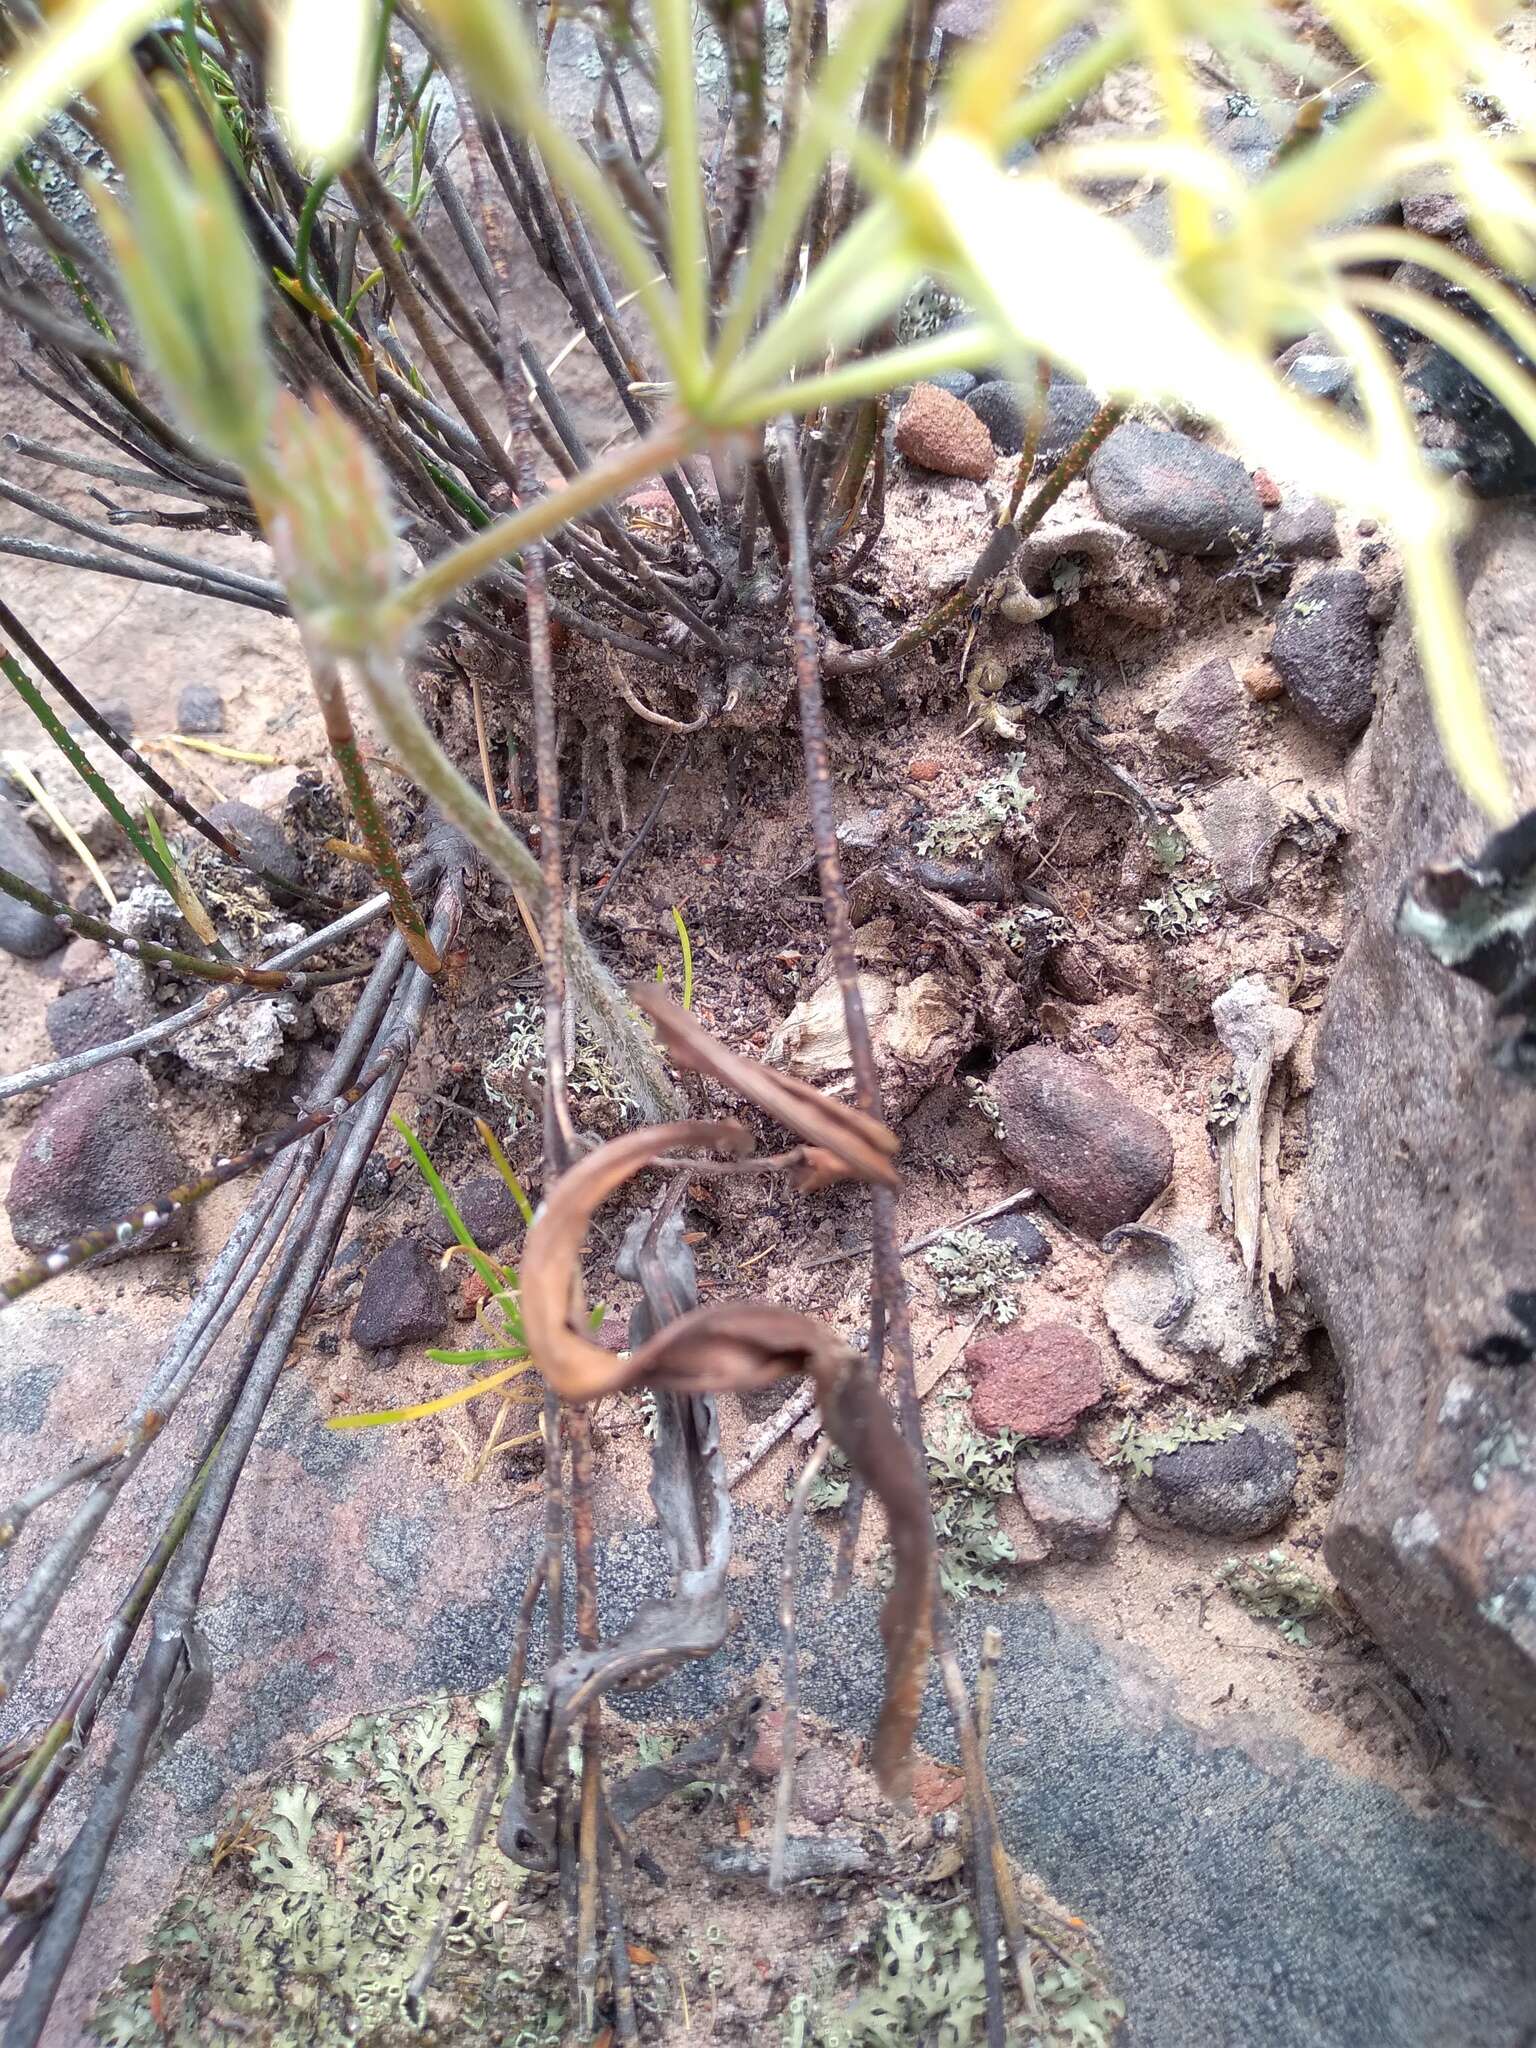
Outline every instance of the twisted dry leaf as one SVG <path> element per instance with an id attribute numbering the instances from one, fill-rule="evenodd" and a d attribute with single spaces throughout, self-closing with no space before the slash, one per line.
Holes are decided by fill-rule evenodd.
<path id="1" fill-rule="evenodd" d="M 703 1148 L 740 1157 L 754 1148 L 743 1126 L 727 1120 L 688 1120 L 634 1131 L 597 1148 L 562 1177 L 530 1231 L 522 1264 L 521 1308 L 530 1354 L 561 1399 L 581 1403 L 640 1385 L 691 1393 L 759 1388 L 793 1372 L 807 1372 L 815 1383 L 825 1431 L 884 1504 L 896 1571 L 879 1622 L 886 1652 L 886 1692 L 871 1751 L 871 1766 L 887 1795 L 905 1799 L 910 1787 L 910 1752 L 930 1652 L 934 1570 L 929 1509 L 923 1478 L 873 1377 L 835 1333 L 811 1318 L 766 1301 L 745 1300 L 698 1307 L 668 1324 L 621 1358 L 584 1335 L 585 1307 L 579 1266 L 590 1219 L 601 1202 L 648 1165 L 680 1147 Z M 878 1122 L 783 1080 L 718 1045 L 683 1013 L 646 989 L 643 1007 L 654 1016 L 677 1062 L 710 1073 L 775 1114 L 825 1156 L 824 1169 L 857 1178 L 894 1179 L 895 1137 Z"/>
<path id="2" fill-rule="evenodd" d="M 674 1066 L 706 1074 L 776 1118 L 805 1141 L 807 1149 L 797 1179 L 803 1187 L 819 1186 L 840 1178 L 854 1178 L 898 1189 L 902 1183 L 893 1162 L 900 1142 L 882 1121 L 837 1101 L 799 1079 L 772 1070 L 725 1047 L 652 983 L 629 988 L 629 999 L 655 1023 Z"/>

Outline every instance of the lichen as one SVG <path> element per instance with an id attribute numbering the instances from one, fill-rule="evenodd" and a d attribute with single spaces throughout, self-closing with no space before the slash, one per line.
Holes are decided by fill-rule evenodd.
<path id="1" fill-rule="evenodd" d="M 406 2012 L 405 1992 L 444 1901 L 478 1796 L 485 1752 L 501 1712 L 499 1687 L 469 1702 L 433 1701 L 356 1719 L 342 1735 L 304 1758 L 293 1776 L 230 1812 L 216 1832 L 195 1845 L 188 1883 L 155 1928 L 146 1953 L 98 2004 L 90 2033 L 116 2048 L 223 2048 L 258 2038 L 269 2048 L 401 2048 L 424 2037 Z M 511 2048 L 557 2041 L 565 2022 L 556 1948 L 517 1911 L 526 1875 L 486 1844 L 426 2004 L 426 2027 L 441 2040 L 496 2040 Z"/>
<path id="2" fill-rule="evenodd" d="M 1139 906 L 1145 930 L 1152 936 L 1166 943 L 1177 941 L 1208 928 L 1210 920 L 1206 912 L 1217 896 L 1216 886 L 1175 879 L 1162 895 L 1142 901 Z"/>
<path id="3" fill-rule="evenodd" d="M 934 1276 L 941 1300 L 948 1304 L 976 1305 L 997 1325 L 1006 1325 L 1017 1319 L 1020 1312 L 1013 1284 L 1029 1270 L 1015 1245 L 986 1236 L 978 1227 L 962 1227 L 949 1231 L 924 1253 L 924 1261 Z"/>
<path id="4" fill-rule="evenodd" d="M 929 823 L 917 836 L 916 847 L 921 857 L 978 858 L 1001 839 L 1011 839 L 1026 821 L 1036 793 L 1021 782 L 1026 759 L 1021 752 L 1013 757 L 1005 772 L 976 786 L 968 803 Z"/>
<path id="5" fill-rule="evenodd" d="M 1222 1441 L 1244 1430 L 1247 1424 L 1235 1416 L 1201 1416 L 1188 1409 L 1153 1429 L 1144 1427 L 1133 1418 L 1127 1418 L 1117 1432 L 1108 1462 L 1129 1468 L 1140 1476 L 1149 1474 L 1153 1459 L 1195 1443 Z"/>
<path id="6" fill-rule="evenodd" d="M 545 1073 L 542 1009 L 531 999 L 518 997 L 503 1014 L 504 1049 L 489 1062 L 482 1075 L 487 1094 L 508 1112 L 508 1130 L 514 1134 L 538 1121 Z M 584 1021 L 577 1021 L 573 1054 L 567 1069 L 567 1094 L 586 1124 L 603 1136 L 613 1136 L 634 1120 L 638 1107 L 623 1081 L 602 1054 L 596 1038 Z"/>
<path id="7" fill-rule="evenodd" d="M 1217 1581 L 1225 1586 L 1235 1603 L 1255 1618 L 1275 1621 L 1280 1634 L 1289 1642 L 1304 1648 L 1309 1643 L 1304 1621 L 1328 1611 L 1332 1605 L 1326 1589 L 1307 1571 L 1277 1547 L 1259 1559 L 1227 1558 L 1216 1572 Z"/>
<path id="8" fill-rule="evenodd" d="M 783 2048 L 971 2048 L 983 2039 L 987 1997 L 980 1942 L 973 1916 L 965 1905 L 935 1906 L 900 1897 L 887 1902 L 881 1923 L 854 1960 L 854 1985 L 839 1992 L 832 1985 L 791 2001 L 779 2038 Z M 1054 1959 L 1037 1975 L 1038 2016 L 1029 2035 L 1044 2048 L 1107 2048 L 1124 2015 L 1124 2005 L 1108 1992 L 1092 1956 L 1085 1950 L 1066 1959 Z"/>

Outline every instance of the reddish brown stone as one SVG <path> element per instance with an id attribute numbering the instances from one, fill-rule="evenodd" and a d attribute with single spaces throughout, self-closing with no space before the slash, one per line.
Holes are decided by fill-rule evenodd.
<path id="1" fill-rule="evenodd" d="M 1274 509 L 1280 505 L 1282 498 L 1281 490 L 1272 477 L 1264 469 L 1258 469 L 1253 472 L 1253 483 L 1261 505 L 1267 509 Z"/>
<path id="2" fill-rule="evenodd" d="M 912 1782 L 912 1799 L 917 1811 L 928 1818 L 962 1804 L 965 1794 L 963 1772 L 919 1756 L 914 1763 Z"/>
<path id="3" fill-rule="evenodd" d="M 1284 683 L 1266 658 L 1260 657 L 1245 666 L 1241 673 L 1241 681 L 1251 697 L 1258 702 L 1269 702 L 1278 698 L 1284 691 Z"/>
<path id="4" fill-rule="evenodd" d="M 896 451 L 918 467 L 941 474 L 982 482 L 990 479 L 995 459 L 994 445 L 984 424 L 961 400 L 933 385 L 916 385 L 900 415 L 895 434 Z"/>
<path id="5" fill-rule="evenodd" d="M 978 1427 L 991 1432 L 1009 1431 L 1034 1439 L 1059 1439 L 1070 1435 L 1080 1415 L 1104 1397 L 1105 1385 L 1099 1349 L 1079 1330 L 1066 1323 L 1043 1323 L 1029 1329 L 1011 1328 L 971 1343 L 965 1357 L 973 1377 L 972 1416 Z"/>
<path id="6" fill-rule="evenodd" d="M 990 1083 L 1000 1109 L 1003 1151 L 1062 1217 L 1097 1236 L 1136 1219 L 1170 1182 L 1173 1168 L 1172 1142 L 1163 1124 L 1128 1098 L 1088 1062 L 1051 1047 L 1036 1044 L 1010 1054 L 997 1067 Z"/>
<path id="7" fill-rule="evenodd" d="M 936 760 L 928 758 L 917 758 L 909 763 L 908 772 L 909 779 L 918 782 L 928 782 L 936 779 L 941 772 L 941 764 Z"/>
<path id="8" fill-rule="evenodd" d="M 753 1746 L 746 1760 L 746 1769 L 751 1776 L 761 1781 L 772 1781 L 777 1778 L 782 1764 L 785 1714 L 782 1706 L 766 1709 L 759 1717 L 755 1726 Z"/>

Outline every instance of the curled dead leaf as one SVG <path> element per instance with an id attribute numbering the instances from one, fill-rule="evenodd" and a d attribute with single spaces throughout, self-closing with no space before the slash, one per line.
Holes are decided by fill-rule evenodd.
<path id="1" fill-rule="evenodd" d="M 893 1163 L 900 1142 L 882 1121 L 837 1101 L 805 1082 L 733 1052 L 705 1031 L 689 1014 L 652 984 L 635 984 L 628 992 L 631 1001 L 653 1021 L 675 1066 L 706 1074 L 783 1123 L 805 1142 L 821 1173 L 837 1161 L 844 1176 L 899 1189 L 901 1179 Z M 820 1178 L 808 1185 L 826 1185 Z"/>
<path id="2" fill-rule="evenodd" d="M 886 1509 L 896 1573 L 879 1620 L 886 1653 L 886 1693 L 871 1752 L 872 1768 L 888 1795 L 905 1799 L 911 1783 L 911 1746 L 930 1653 L 934 1569 L 927 1486 L 873 1376 L 834 1332 L 810 1317 L 766 1301 L 749 1299 L 694 1308 L 664 1326 L 626 1355 L 615 1355 L 585 1335 L 586 1308 L 579 1270 L 588 1227 L 598 1206 L 642 1169 L 679 1148 L 699 1148 L 741 1157 L 754 1150 L 750 1132 L 729 1120 L 685 1120 L 630 1132 L 590 1152 L 559 1181 L 529 1232 L 521 1267 L 521 1309 L 528 1348 L 541 1374 L 561 1399 L 581 1404 L 640 1384 L 687 1393 L 753 1390 L 794 1372 L 808 1372 L 815 1382 L 824 1429 Z M 811 1171 L 839 1170 L 890 1184 L 896 1140 L 879 1122 L 792 1085 L 719 1046 L 687 1016 L 645 990 L 647 1008 L 678 1061 L 714 1075 L 778 1117 L 808 1141 Z"/>

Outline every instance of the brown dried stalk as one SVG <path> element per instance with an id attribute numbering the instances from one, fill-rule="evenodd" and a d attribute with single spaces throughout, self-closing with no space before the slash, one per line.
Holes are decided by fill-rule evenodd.
<path id="1" fill-rule="evenodd" d="M 871 1753 L 877 1779 L 892 1797 L 904 1798 L 910 1783 L 910 1750 L 928 1662 L 935 1575 L 927 1498 L 916 1465 L 860 1360 L 833 1332 L 810 1318 L 766 1302 L 721 1303 L 688 1312 L 621 1358 L 594 1343 L 578 1327 L 585 1313 L 578 1265 L 592 1213 L 606 1197 L 674 1147 L 704 1147 L 741 1157 L 754 1148 L 745 1128 L 725 1121 L 688 1121 L 631 1132 L 589 1154 L 562 1179 L 529 1233 L 522 1266 L 522 1312 L 531 1354 L 547 1380 L 566 1401 L 588 1403 L 607 1393 L 643 1384 L 689 1392 L 751 1389 L 798 1370 L 814 1377 L 826 1432 L 878 1494 L 887 1511 L 897 1575 L 880 1617 L 887 1662 L 886 1694 Z M 778 1093 L 784 1115 L 798 1135 L 827 1135 L 827 1124 L 860 1114 L 832 1105 L 839 1118 L 811 1117 L 778 1077 L 761 1073 L 754 1099 Z M 859 1131 L 851 1148 L 823 1151 L 814 1169 L 824 1175 L 834 1165 L 858 1178 L 870 1156 L 889 1173 L 889 1148 L 873 1147 Z M 702 1031 L 689 1020 L 689 1047 L 697 1058 Z M 718 1048 L 726 1062 L 738 1058 Z"/>

